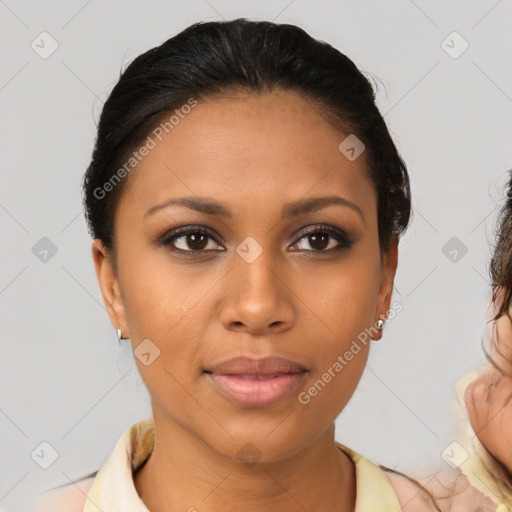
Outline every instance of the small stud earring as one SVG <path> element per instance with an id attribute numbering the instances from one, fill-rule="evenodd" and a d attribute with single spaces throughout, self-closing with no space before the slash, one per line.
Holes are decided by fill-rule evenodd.
<path id="1" fill-rule="evenodd" d="M 376 324 L 377 329 L 379 330 L 383 330 L 384 322 L 385 324 L 384 320 L 380 319 L 379 319 Z"/>
<path id="2" fill-rule="evenodd" d="M 121 340 L 126 339 L 128 338 L 123 337 L 122 332 L 122 331 L 119 327 L 117 330 L 118 341 L 120 345 Z"/>

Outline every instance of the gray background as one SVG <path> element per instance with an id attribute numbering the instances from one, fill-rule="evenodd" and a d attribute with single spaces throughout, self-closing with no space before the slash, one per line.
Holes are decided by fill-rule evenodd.
<path id="1" fill-rule="evenodd" d="M 2 238 L 0 286 L 0 389 L 0 508 L 24 511 L 27 496 L 41 488 L 70 482 L 100 468 L 121 434 L 132 423 L 151 414 L 148 402 L 128 350 L 118 348 L 116 334 L 108 319 L 96 280 L 81 203 L 80 181 L 91 154 L 99 111 L 121 71 L 133 58 L 195 22 L 243 17 L 296 24 L 348 54 L 363 71 L 371 73 L 379 82 L 378 103 L 411 174 L 415 214 L 411 228 L 402 243 L 395 298 L 403 303 L 404 309 L 386 328 L 383 341 L 373 345 L 369 364 L 354 398 L 338 420 L 337 439 L 378 463 L 419 475 L 445 464 L 439 453 L 454 439 L 454 385 L 457 379 L 484 361 L 481 348 L 489 296 L 487 269 L 493 226 L 506 175 L 511 166 L 512 60 L 512 0 L 466 1 L 280 1 L 240 2 L 219 0 L 120 2 L 101 0 L 59 2 L 0 0 L 1 64 L 0 68 L 1 148 L 0 222 Z M 46 471 L 30 457 L 43 440 L 51 444 L 60 456 Z M 30 45 L 45 30 L 58 42 L 58 49 L 45 60 Z M 46 236 L 58 250 L 43 260 L 36 244 Z M 457 59 L 447 53 L 441 44 L 446 38 L 452 55 L 462 50 L 462 42 L 449 35 L 457 30 L 470 46 Z M 456 261 L 448 252 L 459 246 Z"/>

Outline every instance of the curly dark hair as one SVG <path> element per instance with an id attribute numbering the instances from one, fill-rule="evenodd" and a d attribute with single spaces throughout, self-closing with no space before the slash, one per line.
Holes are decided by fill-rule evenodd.
<path id="1" fill-rule="evenodd" d="M 498 217 L 496 233 L 496 240 L 490 266 L 491 283 L 493 295 L 493 301 L 496 307 L 496 319 L 508 313 L 512 299 L 512 170 L 508 171 L 509 177 L 506 192 L 506 200 L 502 207 Z"/>
<path id="2" fill-rule="evenodd" d="M 498 216 L 495 235 L 496 239 L 494 246 L 489 270 L 490 274 L 492 291 L 492 300 L 494 307 L 495 314 L 492 320 L 494 322 L 505 315 L 512 321 L 510 310 L 512 303 L 512 170 L 508 171 L 509 178 L 505 193 L 506 194 L 505 201 Z M 505 351 L 499 337 L 499 333 L 495 323 L 493 329 L 493 335 L 491 338 L 491 346 L 502 360 L 508 361 L 512 367 L 511 356 Z M 496 367 L 502 371 L 503 369 L 493 356 L 486 352 L 486 355 L 490 362 Z"/>
<path id="3" fill-rule="evenodd" d="M 101 112 L 92 158 L 83 179 L 85 215 L 91 237 L 100 239 L 115 259 L 114 223 L 116 207 L 126 179 L 119 180 L 119 172 L 163 117 L 194 100 L 232 92 L 259 94 L 278 89 L 296 92 L 348 133 L 356 135 L 365 145 L 364 157 L 378 196 L 378 230 L 381 250 L 386 253 L 394 236 L 398 237 L 406 230 L 411 214 L 410 184 L 406 166 L 399 155 L 375 102 L 375 92 L 370 82 L 349 58 L 325 42 L 314 39 L 298 26 L 240 19 L 229 21 L 195 23 L 170 39 L 135 58 L 120 76 Z"/>

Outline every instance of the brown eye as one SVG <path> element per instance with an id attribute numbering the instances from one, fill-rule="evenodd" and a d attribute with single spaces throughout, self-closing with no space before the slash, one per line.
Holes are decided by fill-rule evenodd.
<path id="1" fill-rule="evenodd" d="M 174 240 L 179 240 L 182 238 L 186 239 L 184 245 L 188 246 L 192 250 L 201 250 L 207 247 L 209 237 L 201 233 L 194 233 L 185 235 Z"/>
<path id="2" fill-rule="evenodd" d="M 189 227 L 179 228 L 168 233 L 160 242 L 163 245 L 168 247 L 172 250 L 195 253 L 198 252 L 204 252 L 212 250 L 223 250 L 225 249 L 216 242 L 216 238 L 210 230 L 200 226 L 196 227 Z"/>
<path id="3" fill-rule="evenodd" d="M 294 243 L 292 247 L 296 246 L 299 244 L 303 246 L 291 250 L 304 250 L 312 252 L 327 252 L 349 248 L 353 243 L 345 232 L 334 227 L 326 225 L 327 226 L 314 226 L 306 230 L 298 241 Z M 306 244 L 300 242 L 306 239 Z M 308 244 L 310 248 L 304 246 Z"/>
<path id="4" fill-rule="evenodd" d="M 311 247 L 316 250 L 322 250 L 326 248 L 329 244 L 329 239 L 332 238 L 330 235 L 319 233 L 316 234 L 308 235 L 308 240 Z"/>

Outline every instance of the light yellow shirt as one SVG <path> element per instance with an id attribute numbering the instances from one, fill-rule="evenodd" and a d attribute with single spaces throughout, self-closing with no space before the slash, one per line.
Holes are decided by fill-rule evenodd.
<path id="1" fill-rule="evenodd" d="M 35 512 L 149 512 L 136 490 L 133 478 L 134 472 L 142 465 L 152 452 L 154 445 L 154 426 L 153 417 L 138 422 L 126 429 L 118 441 L 112 453 L 100 470 L 94 475 L 46 493 Z M 354 512 L 431 512 L 435 510 L 430 500 L 418 492 L 418 487 L 402 476 L 392 472 L 384 471 L 361 455 L 341 444 L 335 444 L 350 457 L 355 466 L 356 488 L 356 503 Z M 484 511 L 511 512 L 506 504 L 493 493 L 497 509 L 486 496 L 495 483 L 491 474 L 485 474 L 480 466 L 481 459 L 477 456 L 461 468 L 474 486 L 468 484 L 460 489 L 453 495 L 444 496 L 438 495 L 442 512 L 479 512 Z M 434 491 L 433 483 L 440 483 L 442 491 L 446 490 L 445 485 L 452 482 L 454 475 L 450 475 L 447 479 L 433 480 L 429 477 L 422 483 Z"/>
<path id="2" fill-rule="evenodd" d="M 133 473 L 146 459 L 150 454 L 154 445 L 154 426 L 153 419 L 149 418 L 136 423 L 126 430 L 118 441 L 112 454 L 97 474 L 87 495 L 87 499 L 83 512 L 95 512 L 99 510 L 111 512 L 150 512 L 137 493 L 133 480 Z M 396 494 L 384 471 L 359 454 L 340 444 L 335 444 L 353 460 L 356 470 L 356 488 L 357 492 L 355 512 L 400 512 L 401 508 Z"/>

